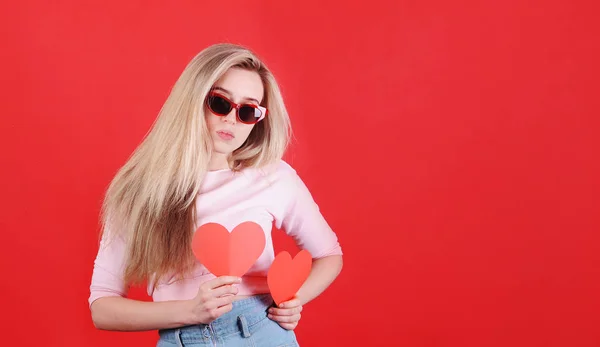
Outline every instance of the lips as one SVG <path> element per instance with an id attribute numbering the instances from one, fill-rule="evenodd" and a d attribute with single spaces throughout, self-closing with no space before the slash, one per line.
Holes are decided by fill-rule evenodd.
<path id="1" fill-rule="evenodd" d="M 232 132 L 224 130 L 220 130 L 216 132 L 219 137 L 224 140 L 230 140 L 234 138 L 235 137 Z"/>

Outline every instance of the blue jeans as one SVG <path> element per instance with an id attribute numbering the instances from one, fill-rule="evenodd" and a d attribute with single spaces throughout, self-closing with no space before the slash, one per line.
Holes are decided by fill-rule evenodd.
<path id="1" fill-rule="evenodd" d="M 267 309 L 273 305 L 273 300 L 269 294 L 263 294 L 240 300 L 233 303 L 233 309 L 209 324 L 203 324 L 171 329 L 159 330 L 159 340 L 156 347 L 213 347 L 217 346 L 246 347 L 299 347 L 294 332 L 280 327 L 278 323 L 273 321 L 267 317 Z"/>

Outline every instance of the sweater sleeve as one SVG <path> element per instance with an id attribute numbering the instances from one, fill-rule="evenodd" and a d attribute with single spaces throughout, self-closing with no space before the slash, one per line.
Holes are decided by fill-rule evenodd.
<path id="1" fill-rule="evenodd" d="M 310 252 L 313 258 L 320 258 L 333 255 L 342 255 L 342 251 L 336 234 L 332 229 L 321 213 L 319 207 L 313 198 L 306 185 L 293 169 L 286 165 L 288 169 L 286 182 L 288 195 L 286 200 L 287 204 L 282 219 L 277 227 L 283 229 L 287 234 L 293 238 L 300 249 L 304 249 Z"/>
<path id="2" fill-rule="evenodd" d="M 95 258 L 90 288 L 90 295 L 88 300 L 90 307 L 93 302 L 99 298 L 109 296 L 126 296 L 128 289 L 124 282 L 122 275 L 124 271 L 125 255 L 126 245 L 124 239 L 119 236 L 110 237 L 109 241 L 107 233 L 103 233 L 96 258 Z"/>

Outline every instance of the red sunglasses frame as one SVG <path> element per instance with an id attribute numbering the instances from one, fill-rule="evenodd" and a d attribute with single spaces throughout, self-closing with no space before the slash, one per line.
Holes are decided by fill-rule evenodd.
<path id="1" fill-rule="evenodd" d="M 236 110 L 235 115 L 236 113 L 236 119 L 242 123 L 247 124 L 255 124 L 264 119 L 267 115 L 268 110 L 265 107 L 257 105 L 246 103 L 248 104 L 238 104 L 234 102 L 227 97 L 219 93 L 215 92 L 209 92 L 206 98 L 206 104 L 209 110 L 214 114 L 218 116 L 222 116 L 223 117 L 229 114 L 223 114 L 215 112 L 211 107 L 209 101 L 208 103 L 210 97 L 218 97 L 222 98 L 228 102 L 232 108 Z M 239 115 L 239 111 L 242 106 L 250 107 L 261 110 L 261 116 L 253 122 L 247 122 L 242 120 Z"/>

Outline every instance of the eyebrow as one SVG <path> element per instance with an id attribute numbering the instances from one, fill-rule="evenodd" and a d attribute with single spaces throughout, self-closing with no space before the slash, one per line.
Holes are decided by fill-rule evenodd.
<path id="1" fill-rule="evenodd" d="M 224 92 L 230 95 L 231 97 L 232 93 L 228 90 L 227 89 L 220 87 L 216 86 L 211 89 L 215 90 L 219 90 Z M 257 99 L 248 97 L 244 97 L 241 99 L 246 100 L 253 101 L 260 105 L 260 103 Z"/>

